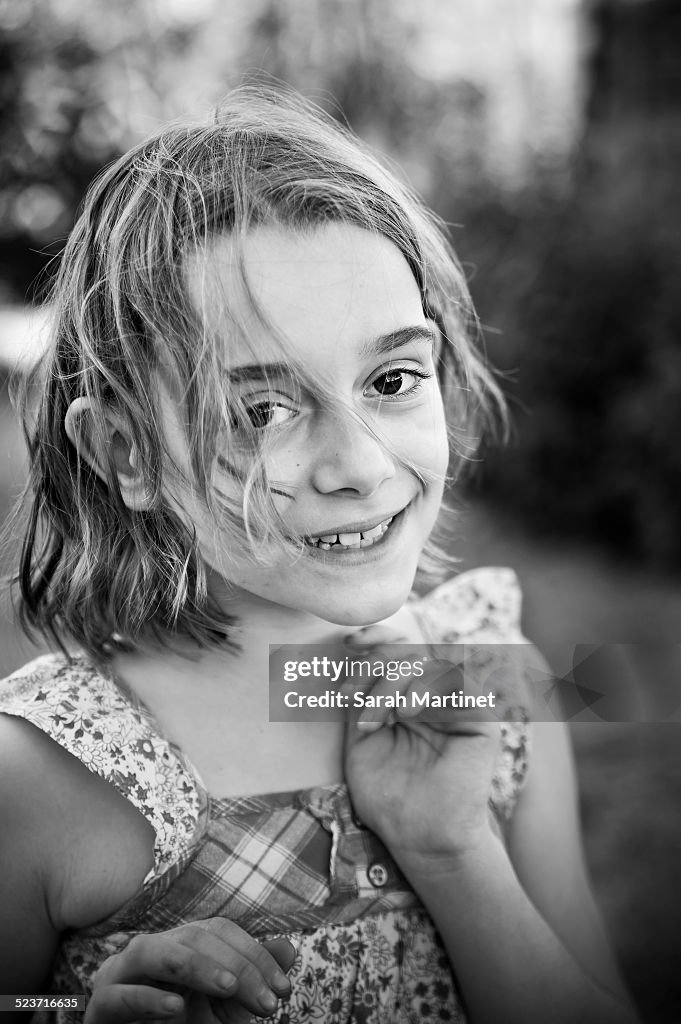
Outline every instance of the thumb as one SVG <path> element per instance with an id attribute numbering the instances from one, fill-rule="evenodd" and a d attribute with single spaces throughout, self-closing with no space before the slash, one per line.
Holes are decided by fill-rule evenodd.
<path id="1" fill-rule="evenodd" d="M 394 694 L 399 685 L 394 682 L 388 682 L 384 677 L 373 680 L 346 680 L 341 687 L 341 692 L 347 701 L 346 712 L 346 735 L 355 742 L 362 736 L 378 730 L 385 724 L 392 720 L 392 710 L 386 700 L 390 693 Z"/>
<path id="2" fill-rule="evenodd" d="M 282 937 L 264 941 L 262 944 L 275 959 L 282 970 L 286 973 L 291 969 L 297 955 L 297 948 L 287 939 Z"/>
<path id="3" fill-rule="evenodd" d="M 409 641 L 406 632 L 402 632 L 394 627 L 383 625 L 379 623 L 362 627 L 354 632 L 346 635 L 343 639 L 344 644 L 353 649 L 362 650 L 385 644 L 404 643 Z"/>
<path id="4" fill-rule="evenodd" d="M 345 725 L 344 736 L 344 749 L 346 754 L 369 731 L 365 728 L 359 729 L 358 723 L 362 710 L 362 703 L 366 688 L 366 682 L 360 679 L 347 679 L 342 683 L 340 690 L 345 701 L 344 720 Z"/>

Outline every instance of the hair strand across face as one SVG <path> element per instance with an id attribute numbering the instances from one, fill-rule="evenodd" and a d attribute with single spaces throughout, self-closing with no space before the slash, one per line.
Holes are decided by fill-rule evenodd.
<path id="1" fill-rule="evenodd" d="M 175 124 L 134 148 L 100 176 L 90 190 L 64 252 L 52 297 L 54 317 L 50 350 L 24 385 L 21 397 L 31 468 L 23 506 L 29 508 L 18 577 L 20 619 L 27 631 L 39 629 L 62 645 L 71 639 L 98 658 L 142 639 L 189 637 L 201 645 L 229 643 L 233 623 L 209 600 L 206 575 L 192 527 L 170 496 L 178 478 L 198 495 L 239 549 L 249 546 L 258 559 L 270 543 L 291 544 L 278 517 L 257 445 L 244 472 L 234 456 L 234 423 L 240 412 L 226 375 L 220 343 L 187 284 L 185 265 L 188 255 L 210 246 L 211 238 L 229 232 L 236 246 L 252 228 L 265 225 L 304 233 L 330 222 L 351 225 L 388 239 L 402 253 L 419 287 L 425 316 L 436 323 L 441 337 L 439 376 L 444 393 L 456 395 L 448 410 L 452 442 L 452 480 L 473 456 L 485 426 L 503 414 L 502 394 L 475 347 L 477 327 L 463 273 L 436 218 L 405 185 L 354 136 L 304 99 L 285 90 L 248 85 L 229 95 L 208 122 Z M 97 473 L 70 441 L 64 425 L 68 408 L 78 398 L 88 399 L 87 428 L 98 450 L 106 448 L 106 426 L 114 418 L 136 454 L 136 465 L 144 477 L 146 503 L 133 509 L 123 498 L 113 457 Z M 158 382 L 162 381 L 180 413 L 190 458 L 190 469 L 174 464 L 164 440 Z M 228 500 L 212 487 L 216 457 L 219 453 L 243 487 L 243 502 Z M 296 366 L 282 339 L 282 355 L 301 385 L 309 384 L 304 367 Z M 234 330 L 246 336 L 246 326 L 235 317 Z M 263 316 L 251 295 L 252 314 Z M 241 263 L 243 292 L 250 292 Z"/>

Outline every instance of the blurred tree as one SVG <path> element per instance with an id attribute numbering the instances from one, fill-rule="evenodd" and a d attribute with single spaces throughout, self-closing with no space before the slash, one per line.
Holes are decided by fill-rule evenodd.
<path id="1" fill-rule="evenodd" d="M 475 0 L 462 1 L 457 19 L 446 21 L 451 37 L 451 68 L 444 68 L 440 53 L 438 74 L 432 76 L 427 54 L 442 37 L 433 31 L 446 12 L 440 0 L 431 0 L 419 15 L 402 0 L 251 0 L 247 9 L 236 0 L 120 0 L 115 4 L 102 0 L 0 0 L 0 94 L 5 100 L 0 117 L 0 285 L 7 297 L 36 299 L 33 280 L 70 227 L 77 203 L 94 172 L 163 120 L 205 108 L 250 69 L 261 69 L 305 91 L 393 156 L 414 184 L 437 204 L 443 198 L 459 222 L 465 210 L 479 205 L 504 178 L 503 161 L 522 162 L 530 151 L 524 140 L 511 146 L 498 138 L 500 116 L 508 136 L 530 129 L 533 122 L 549 123 L 552 119 L 537 98 L 548 67 L 543 45 L 528 50 L 528 34 L 516 30 L 505 39 L 481 31 Z M 547 41 L 547 0 L 528 0 L 528 20 L 542 45 Z M 487 5 L 512 14 L 509 25 L 514 26 L 520 0 L 486 0 Z M 471 60 L 469 51 L 486 44 L 485 59 Z M 541 152 L 541 138 L 532 136 L 531 145 Z M 565 0 L 564 9 L 573 7 L 577 0 Z M 470 37 L 470 46 L 462 46 L 462 36 Z M 553 26 L 565 27 L 562 15 Z"/>
<path id="2" fill-rule="evenodd" d="M 516 443 L 509 453 L 489 455 L 485 487 L 533 529 L 596 540 L 669 571 L 681 569 L 681 537 L 678 528 L 681 476 L 681 294 L 679 290 L 681 181 L 678 170 L 681 153 L 681 7 L 670 0 L 630 3 L 602 0 L 592 7 L 595 46 L 590 71 L 591 88 L 585 139 L 571 196 L 547 215 L 539 208 L 528 212 L 535 229 L 528 281 L 507 304 L 518 365 L 518 385 L 508 390 L 527 412 L 520 415 Z"/>
<path id="3" fill-rule="evenodd" d="M 77 205 L 94 174 L 164 116 L 168 116 L 167 95 L 163 89 L 169 63 L 188 46 L 193 26 L 157 18 L 151 0 L 119 0 L 115 5 L 102 0 L 89 0 L 87 6 L 71 0 L 4 0 L 0 6 L 0 218 L 0 285 L 6 298 L 34 299 L 41 289 L 36 280 L 70 228 Z"/>

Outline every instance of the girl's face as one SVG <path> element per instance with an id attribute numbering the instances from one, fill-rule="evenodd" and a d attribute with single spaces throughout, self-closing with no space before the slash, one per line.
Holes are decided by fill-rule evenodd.
<path id="1" fill-rule="evenodd" d="M 217 336 L 225 338 L 225 365 L 254 425 L 267 436 L 266 472 L 280 513 L 290 533 L 306 541 L 300 558 L 283 553 L 272 566 L 262 567 L 246 551 L 234 552 L 205 509 L 184 505 L 198 531 L 201 554 L 218 579 L 232 585 L 219 595 L 237 615 L 268 601 L 339 624 L 359 625 L 383 619 L 402 606 L 412 587 L 419 557 L 439 512 L 448 458 L 446 427 L 434 362 L 435 326 L 424 318 L 418 286 L 404 257 L 389 240 L 351 226 L 331 223 L 306 232 L 262 227 L 251 230 L 242 244 L 247 278 L 258 305 L 312 375 L 323 379 L 339 400 L 360 417 L 340 416 L 313 393 L 300 393 L 287 374 L 280 347 L 251 313 L 249 344 L 235 339 L 228 309 L 237 309 L 244 322 L 250 311 L 241 290 L 230 236 L 220 236 L 188 260 L 187 271 L 191 294 Z M 234 495 L 235 481 L 220 470 L 218 458 L 214 485 Z M 425 482 L 399 460 L 418 466 Z M 369 424 L 386 443 L 382 445 L 362 424 Z"/>

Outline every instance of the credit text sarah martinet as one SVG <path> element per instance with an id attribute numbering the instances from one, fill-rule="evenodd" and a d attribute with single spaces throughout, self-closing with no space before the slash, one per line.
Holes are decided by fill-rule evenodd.
<path id="1" fill-rule="evenodd" d="M 427 708 L 495 708 L 496 695 L 492 692 L 482 695 L 465 694 L 460 690 L 445 694 L 412 691 L 406 695 L 398 691 L 391 694 L 367 694 L 361 691 L 351 693 L 328 690 L 318 694 L 306 694 L 295 691 L 287 691 L 284 695 L 285 706 L 289 708 L 305 707 L 310 708 L 369 708 L 382 707 L 391 709 L 412 707 L 412 709 Z"/>

